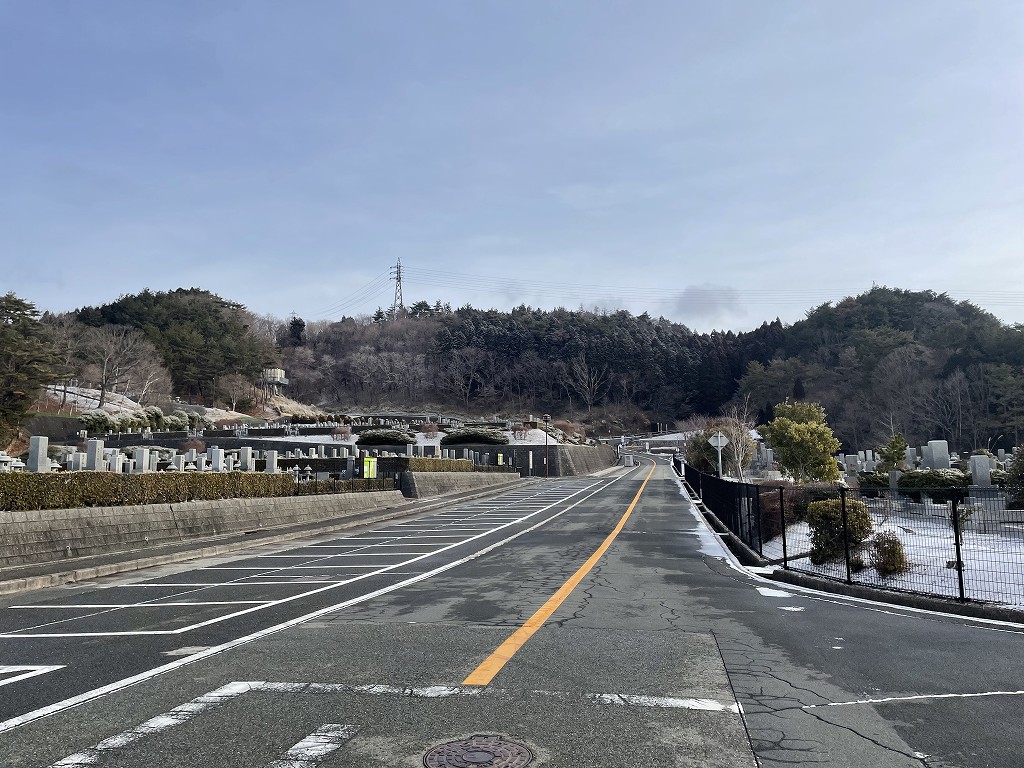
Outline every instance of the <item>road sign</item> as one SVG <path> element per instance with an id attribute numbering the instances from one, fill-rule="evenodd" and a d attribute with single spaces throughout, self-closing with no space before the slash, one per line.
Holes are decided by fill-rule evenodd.
<path id="1" fill-rule="evenodd" d="M 722 449 L 729 444 L 729 440 L 725 435 L 719 431 L 716 431 L 708 440 L 709 444 L 716 448 L 718 456 L 718 477 L 722 477 L 723 473 L 722 460 Z"/>
<path id="2" fill-rule="evenodd" d="M 729 444 L 729 440 L 724 434 L 717 430 L 709 439 L 708 442 L 717 449 L 723 448 Z"/>

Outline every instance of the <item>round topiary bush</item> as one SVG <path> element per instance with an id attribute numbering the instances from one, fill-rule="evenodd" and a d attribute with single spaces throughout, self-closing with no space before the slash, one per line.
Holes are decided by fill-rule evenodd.
<path id="1" fill-rule="evenodd" d="M 870 542 L 869 557 L 872 567 L 883 577 L 903 573 L 911 568 L 901 541 L 895 533 L 890 531 L 882 531 L 875 535 Z"/>
<path id="2" fill-rule="evenodd" d="M 413 444 L 417 441 L 414 436 L 407 432 L 402 430 L 388 429 L 371 429 L 359 433 L 356 442 L 360 446 L 373 445 L 406 445 Z"/>
<path id="3" fill-rule="evenodd" d="M 474 444 L 485 444 L 502 445 L 510 443 L 508 437 L 502 432 L 496 429 L 480 428 L 465 428 L 448 432 L 440 441 L 441 445 Z"/>
<path id="4" fill-rule="evenodd" d="M 832 499 L 811 502 L 808 506 L 806 519 L 811 531 L 811 549 L 810 558 L 813 564 L 821 564 L 837 557 L 844 552 L 844 531 L 841 499 Z M 846 534 L 851 547 L 858 546 L 870 536 L 872 531 L 872 521 L 867 505 L 854 499 L 846 499 Z"/>

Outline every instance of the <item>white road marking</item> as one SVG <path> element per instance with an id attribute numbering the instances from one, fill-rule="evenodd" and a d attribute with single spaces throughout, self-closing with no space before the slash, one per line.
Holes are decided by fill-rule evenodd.
<path id="1" fill-rule="evenodd" d="M 358 732 L 359 726 L 347 725 L 327 724 L 289 749 L 284 758 L 271 763 L 267 768 L 313 768 L 325 757 L 341 747 Z"/>
<path id="2" fill-rule="evenodd" d="M 787 606 L 780 606 L 779 610 L 791 612 L 801 612 L 805 610 L 805 607 Z"/>
<path id="3" fill-rule="evenodd" d="M 793 597 L 792 593 L 782 590 L 765 587 L 757 587 L 757 591 L 764 596 L 769 597 Z"/>
<path id="4" fill-rule="evenodd" d="M 68 756 L 48 768 L 87 768 L 96 764 L 104 752 L 115 750 L 188 721 L 200 714 L 249 692 L 270 692 L 294 694 L 348 694 L 433 699 L 468 696 L 476 697 L 507 696 L 510 690 L 478 686 L 411 686 L 331 684 L 288 682 L 247 681 L 233 682 L 151 719 L 134 728 L 101 741 L 94 746 Z M 593 704 L 645 708 L 668 708 L 740 714 L 738 702 L 730 704 L 713 699 L 700 699 L 609 693 L 586 694 L 539 690 L 528 692 L 534 695 L 561 698 L 580 698 Z M 339 748 L 359 730 L 356 725 L 331 725 L 324 726 L 289 749 L 284 758 L 270 764 L 267 768 L 313 768 L 318 760 Z"/>
<path id="5" fill-rule="evenodd" d="M 264 604 L 237 611 L 173 630 L 137 630 L 94 632 L 31 632 L 32 627 L 10 633 L 0 633 L 0 638 L 81 637 L 143 636 L 180 634 L 237 617 L 334 589 L 343 584 L 354 582 L 400 568 L 479 539 L 524 521 L 571 499 L 592 488 L 596 489 L 558 513 L 523 531 L 483 549 L 467 558 L 455 561 L 460 564 L 507 542 L 572 509 L 610 484 L 594 483 L 556 500 L 539 510 L 509 523 L 491 528 L 484 532 L 463 540 L 446 545 L 432 553 L 421 553 L 411 559 L 381 567 L 373 566 L 337 566 L 331 565 L 289 566 L 254 575 L 265 577 L 276 573 L 287 575 L 299 570 L 306 570 L 378 568 L 372 572 L 355 576 L 346 582 L 331 584 Z M 447 566 L 441 567 L 412 578 L 401 581 L 384 589 L 390 590 L 443 571 Z M 199 569 L 203 571 L 220 570 L 251 570 L 266 571 L 262 568 L 222 566 Z M 91 616 L 82 616 L 75 619 L 91 618 Z M 379 589 L 376 594 L 384 594 Z"/>
<path id="6" fill-rule="evenodd" d="M 197 698 L 166 713 L 155 717 L 128 731 L 101 741 L 92 747 L 69 756 L 53 764 L 48 768 L 79 768 L 96 765 L 103 752 L 117 749 L 151 735 L 188 721 L 197 715 L 239 695 L 249 689 L 249 683 L 232 683 Z"/>
<path id="7" fill-rule="evenodd" d="M 739 703 L 728 704 L 712 699 L 699 699 L 619 694 L 593 694 L 594 700 L 601 704 L 620 705 L 655 708 L 672 708 L 707 711 L 721 711 L 739 714 Z"/>
<path id="8" fill-rule="evenodd" d="M 0 675 L 11 674 L 16 675 L 8 678 L 0 679 L 0 687 L 9 684 L 64 668 L 64 665 L 37 666 L 14 665 L 16 666 L 4 665 L 0 665 Z"/>
<path id="9" fill-rule="evenodd" d="M 187 606 L 191 607 L 198 606 L 249 605 L 265 605 L 274 601 L 260 601 L 242 600 L 238 601 L 154 602 L 118 604 L 36 605 L 18 605 L 8 606 L 8 609 L 49 610 L 54 609 L 96 609 L 115 608 L 119 609 L 132 608 L 151 608 Z"/>
<path id="10" fill-rule="evenodd" d="M 1024 695 L 1024 689 L 1015 691 L 997 691 L 973 693 L 964 693 L 932 694 L 857 700 L 816 705 L 806 705 L 801 708 L 803 709 L 886 703 L 934 700 L 945 699 L 994 697 L 999 696 L 1017 696 Z"/>
<path id="11" fill-rule="evenodd" d="M 268 627 L 178 660 L 157 667 L 9 719 L 0 723 L 0 734 L 50 715 L 104 696 L 212 656 L 323 616 L 421 582 L 478 558 L 540 528 L 574 509 L 581 504 L 627 475 L 621 475 L 607 483 L 596 483 L 585 487 L 561 500 L 566 501 L 592 488 L 592 492 L 582 497 L 562 510 L 522 530 L 466 556 L 428 571 L 337 604 L 323 608 L 276 625 Z M 328 586 L 319 591 L 332 588 Z"/>

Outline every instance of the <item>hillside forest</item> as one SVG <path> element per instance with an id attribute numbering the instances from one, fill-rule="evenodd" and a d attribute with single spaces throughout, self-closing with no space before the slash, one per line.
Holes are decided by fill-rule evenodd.
<path id="1" fill-rule="evenodd" d="M 596 436 L 730 412 L 747 413 L 752 424 L 768 422 L 774 405 L 785 400 L 821 402 L 836 435 L 848 449 L 878 446 L 898 431 L 913 445 L 940 438 L 961 451 L 1018 445 L 1024 425 L 1024 326 L 1007 326 L 980 307 L 939 294 L 877 287 L 861 295 L 819 306 L 791 325 L 772 320 L 749 332 L 695 333 L 683 325 L 646 314 L 518 307 L 508 312 L 419 301 L 401 310 L 315 322 L 250 313 L 244 306 L 196 288 L 126 295 L 111 303 L 63 314 L 39 314 L 32 304 L 9 293 L 0 303 L 0 377 L 5 399 L 0 419 L 9 430 L 31 406 L 41 385 L 73 381 L 151 404 L 177 397 L 190 403 L 246 408 L 258 401 L 260 372 L 270 366 L 287 370 L 289 397 L 332 411 L 386 408 L 454 410 L 470 415 L 543 413 L 584 422 Z"/>

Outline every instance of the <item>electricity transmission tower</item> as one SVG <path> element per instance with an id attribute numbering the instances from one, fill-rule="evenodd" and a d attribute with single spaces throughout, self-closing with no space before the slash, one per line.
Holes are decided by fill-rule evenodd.
<path id="1" fill-rule="evenodd" d="M 397 317 L 400 313 L 404 314 L 405 310 L 403 299 L 402 286 L 402 267 L 400 257 L 397 264 L 391 268 L 391 278 L 395 283 L 394 301 L 389 311 L 389 316 L 393 318 Z"/>

